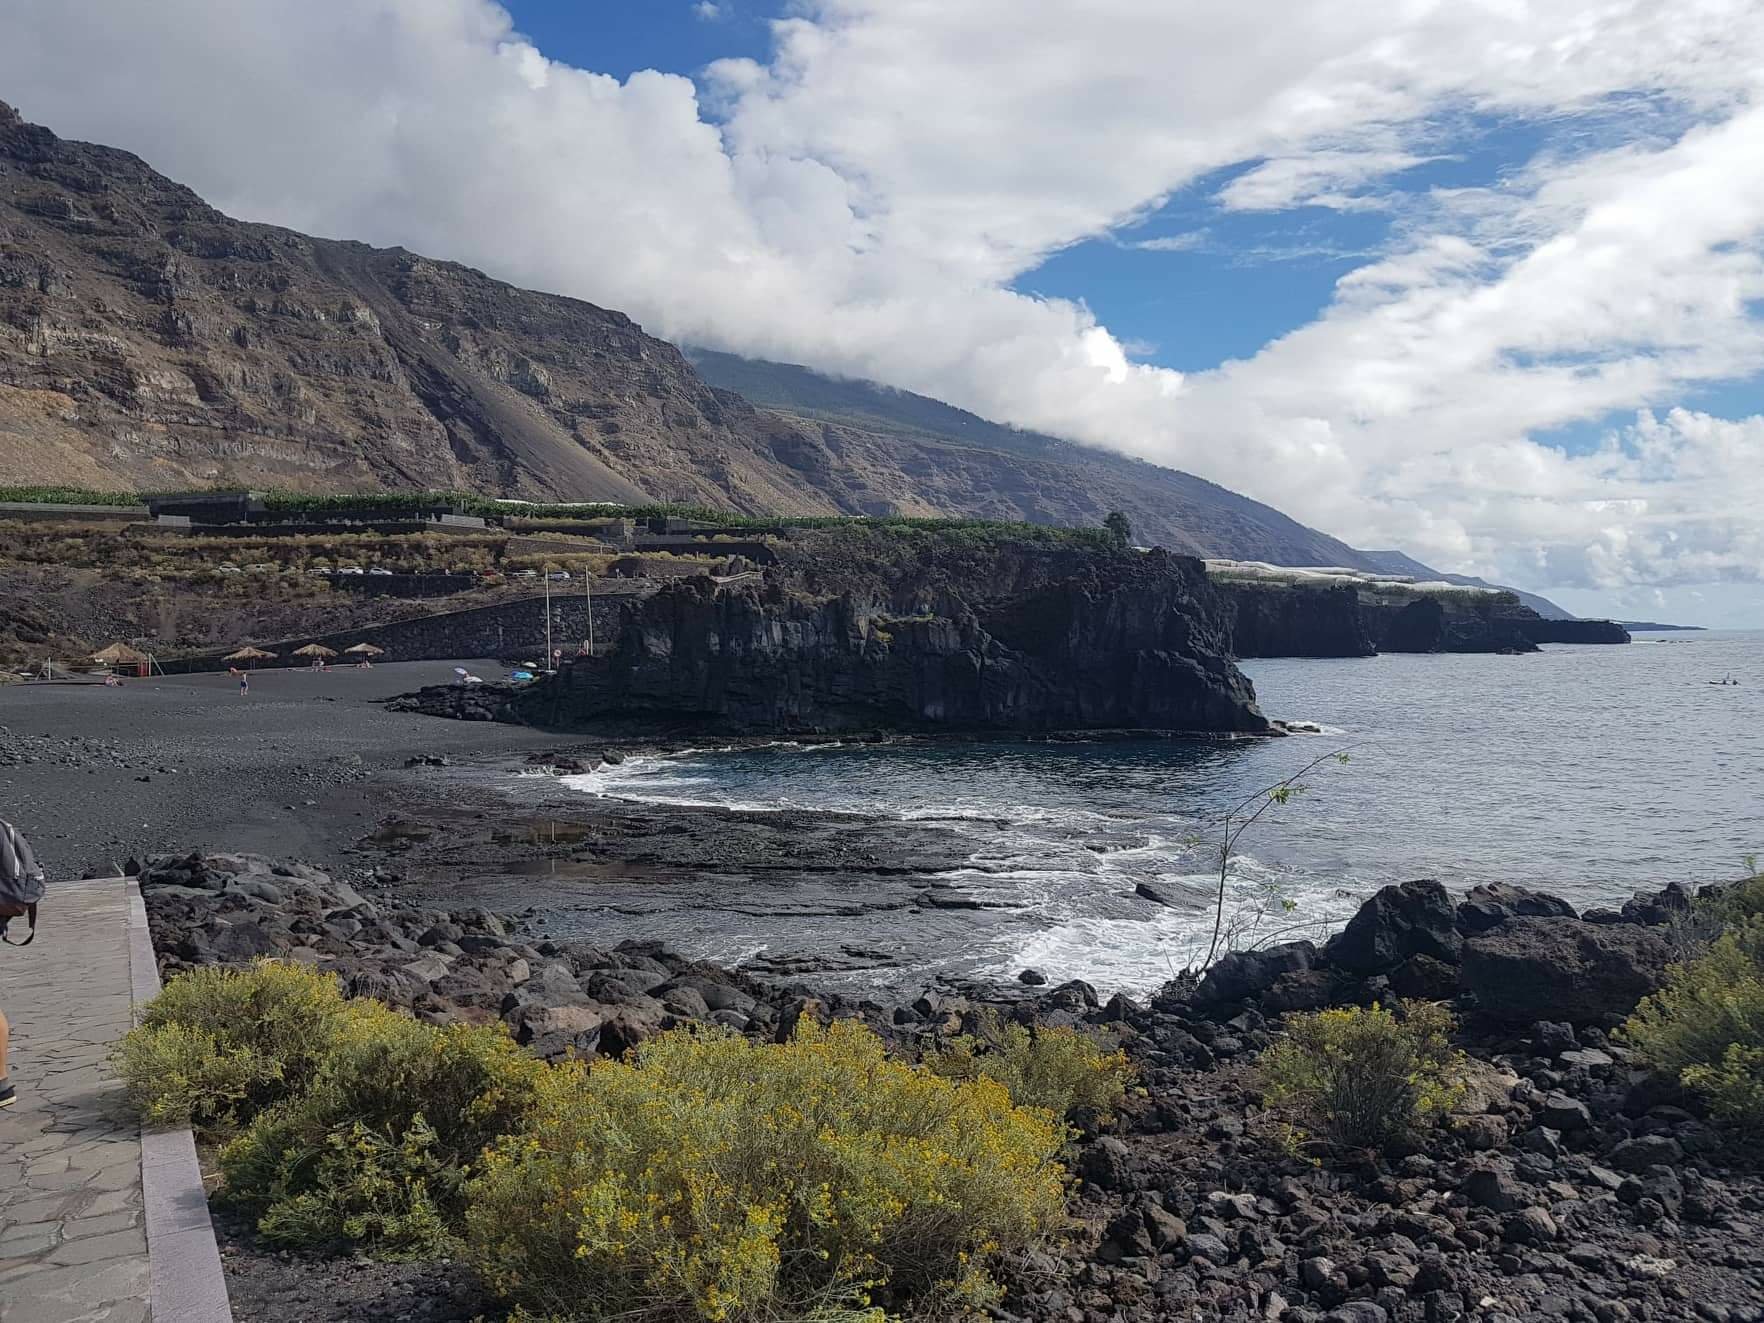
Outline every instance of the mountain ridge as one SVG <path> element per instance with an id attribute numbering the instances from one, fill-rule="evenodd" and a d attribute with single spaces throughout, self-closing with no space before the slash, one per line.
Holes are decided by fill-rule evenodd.
<path id="1" fill-rule="evenodd" d="M 838 414 L 797 398 L 764 408 L 702 373 L 675 345 L 648 335 L 629 316 L 573 298 L 521 289 L 457 263 L 230 218 L 126 150 L 63 140 L 0 102 L 0 482 L 98 487 L 269 486 L 316 491 L 445 487 L 534 499 L 683 502 L 760 515 L 947 515 L 1092 527 L 1117 508 L 1131 517 L 1138 540 L 1201 556 L 1372 568 L 1364 553 L 1246 497 L 1177 470 L 984 420 L 937 401 L 864 383 L 863 390 L 896 406 Z M 800 389 L 850 385 L 798 368 Z M 727 377 L 743 360 L 697 355 Z M 901 425 L 903 400 L 923 425 Z"/>

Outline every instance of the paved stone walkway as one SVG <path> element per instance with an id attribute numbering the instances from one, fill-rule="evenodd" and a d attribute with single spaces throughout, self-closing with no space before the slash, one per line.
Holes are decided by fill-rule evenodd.
<path id="1" fill-rule="evenodd" d="M 139 965 L 145 918 L 137 913 L 131 934 L 130 885 L 113 878 L 52 884 L 43 908 L 38 938 L 29 948 L 0 947 L 0 1004 L 12 1025 L 11 1076 L 20 1100 L 0 1115 L 0 1323 L 148 1323 L 165 1286 L 149 1255 L 149 1204 L 167 1201 L 152 1179 L 144 1198 L 141 1134 L 106 1063 L 113 1046 L 130 1027 L 135 996 L 157 989 L 148 947 L 146 971 L 131 968 L 131 936 Z M 199 1212 L 216 1283 L 220 1274 L 204 1203 Z M 185 1194 L 195 1181 L 193 1149 L 177 1171 Z M 159 1309 L 159 1323 L 183 1323 L 184 1310 Z M 168 1232 L 187 1229 L 158 1218 Z M 149 1136 L 158 1145 L 171 1137 Z M 196 1271 L 206 1278 L 206 1261 Z"/>

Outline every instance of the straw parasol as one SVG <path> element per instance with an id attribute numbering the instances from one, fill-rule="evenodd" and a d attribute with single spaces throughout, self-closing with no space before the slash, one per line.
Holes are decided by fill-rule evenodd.
<path id="1" fill-rule="evenodd" d="M 296 656 L 319 657 L 327 658 L 337 656 L 336 651 L 318 643 L 311 643 L 295 650 L 292 655 Z"/>
<path id="2" fill-rule="evenodd" d="M 247 646 L 227 655 L 222 659 L 231 662 L 239 662 L 254 663 L 259 660 L 270 660 L 275 659 L 276 654 L 251 646 Z"/>
<path id="3" fill-rule="evenodd" d="M 148 663 L 150 659 L 147 655 L 119 641 L 92 655 L 91 660 L 98 663 L 109 665 L 127 664 L 132 665 L 139 665 Z"/>
<path id="4" fill-rule="evenodd" d="M 384 649 L 371 643 L 363 642 L 344 649 L 345 654 L 357 654 L 365 656 L 378 656 L 383 654 Z"/>

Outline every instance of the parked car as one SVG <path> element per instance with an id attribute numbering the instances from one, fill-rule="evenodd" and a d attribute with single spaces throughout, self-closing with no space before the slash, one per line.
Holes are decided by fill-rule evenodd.
<path id="1" fill-rule="evenodd" d="M 385 576 L 390 577 L 394 572 L 388 569 L 381 567 L 372 567 L 366 573 L 377 576 Z"/>

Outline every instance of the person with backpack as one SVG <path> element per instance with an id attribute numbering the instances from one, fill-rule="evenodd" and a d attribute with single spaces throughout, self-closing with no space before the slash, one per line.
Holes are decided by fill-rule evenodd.
<path id="1" fill-rule="evenodd" d="M 10 823 L 0 821 L 0 940 L 9 945 L 26 946 L 34 939 L 38 904 L 44 895 L 43 873 L 28 842 Z M 16 1103 L 16 1089 L 9 1083 L 8 1060 L 10 1026 L 0 1009 L 0 1110 Z M 26 916 L 30 930 L 21 942 L 6 935 L 10 919 Z"/>

